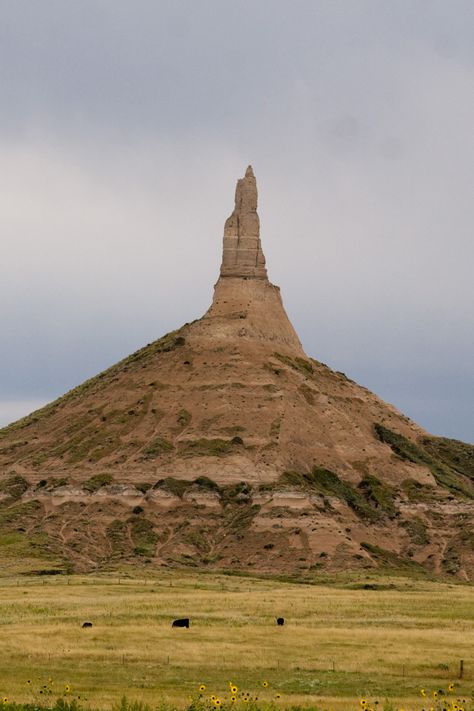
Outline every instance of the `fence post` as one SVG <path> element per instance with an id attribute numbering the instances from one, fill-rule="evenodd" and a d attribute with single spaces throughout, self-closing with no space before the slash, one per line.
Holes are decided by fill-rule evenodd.
<path id="1" fill-rule="evenodd" d="M 464 674 L 464 660 L 460 660 L 459 669 L 459 679 L 462 679 Z"/>

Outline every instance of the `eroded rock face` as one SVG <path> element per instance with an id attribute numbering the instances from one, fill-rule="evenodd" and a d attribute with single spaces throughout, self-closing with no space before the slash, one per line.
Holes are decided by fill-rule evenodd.
<path id="1" fill-rule="evenodd" d="M 260 225 L 257 210 L 257 203 L 258 197 L 255 177 L 251 166 L 248 166 L 244 178 L 238 180 L 235 195 L 235 209 L 225 223 L 224 232 L 223 258 L 220 273 L 222 277 L 247 277 L 262 279 L 267 279 L 267 272 L 265 266 L 265 259 L 261 246 L 259 234 Z"/>
<path id="2" fill-rule="evenodd" d="M 201 346 L 211 347 L 218 342 L 226 346 L 233 345 L 242 348 L 250 347 L 253 351 L 262 349 L 271 352 L 278 350 L 297 357 L 307 357 L 283 306 L 279 288 L 268 280 L 259 233 L 259 218 L 257 212 L 257 186 L 252 167 L 248 166 L 244 178 L 239 179 L 236 187 L 234 211 L 224 224 L 223 256 L 220 276 L 215 286 L 213 304 L 194 330 L 193 337 L 200 340 Z"/>

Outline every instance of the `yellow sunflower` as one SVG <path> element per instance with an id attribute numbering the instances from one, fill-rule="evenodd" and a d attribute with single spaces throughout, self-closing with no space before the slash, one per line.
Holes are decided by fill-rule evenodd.
<path id="1" fill-rule="evenodd" d="M 236 685 L 232 684 L 230 687 L 230 690 L 233 695 L 237 694 L 238 692 L 238 687 Z"/>
<path id="2" fill-rule="evenodd" d="M 262 683 L 262 686 L 265 688 L 267 688 L 269 685 L 268 681 L 264 680 Z"/>
<path id="3" fill-rule="evenodd" d="M 200 692 L 204 692 L 206 688 L 205 684 L 203 684 L 201 683 L 198 688 L 198 689 Z"/>

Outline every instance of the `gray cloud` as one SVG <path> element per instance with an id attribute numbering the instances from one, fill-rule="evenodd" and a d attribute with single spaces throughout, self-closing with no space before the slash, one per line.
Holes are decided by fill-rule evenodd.
<path id="1" fill-rule="evenodd" d="M 281 286 L 285 304 L 308 352 L 368 386 L 434 432 L 473 441 L 473 200 L 473 10 L 471 2 L 416 4 L 409 2 L 198 2 L 29 2 L 17 0 L 0 5 L 0 83 L 1 239 L 3 250 L 1 281 L 0 419 L 4 422 L 19 415 L 17 402 L 49 399 L 164 332 L 201 315 L 209 305 L 219 265 L 223 221 L 232 209 L 234 182 L 252 161 L 259 185 L 263 244 L 272 280 Z"/>

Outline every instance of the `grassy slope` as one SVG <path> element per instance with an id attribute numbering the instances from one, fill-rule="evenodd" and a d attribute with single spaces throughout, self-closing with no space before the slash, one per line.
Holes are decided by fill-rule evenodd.
<path id="1" fill-rule="evenodd" d="M 92 704 L 102 706 L 118 700 L 122 694 L 154 704 L 161 695 L 184 703 L 202 681 L 210 693 L 222 693 L 231 679 L 247 690 L 258 689 L 265 678 L 270 682 L 269 690 L 259 694 L 270 701 L 276 691 L 283 693 L 282 703 L 313 702 L 329 697 L 332 709 L 355 707 L 358 694 L 395 697 L 405 700 L 416 696 L 420 687 L 443 688 L 456 672 L 461 657 L 466 661 L 465 694 L 472 685 L 474 637 L 474 593 L 472 588 L 402 579 L 384 580 L 379 589 L 362 589 L 368 578 L 347 580 L 336 586 L 294 585 L 259 579 L 169 572 L 148 581 L 113 577 L 34 580 L 4 579 L 0 586 L 0 612 L 3 646 L 10 654 L 0 656 L 0 695 L 26 701 L 51 675 L 54 689 L 68 683 Z M 188 614 L 192 620 L 191 630 L 171 629 L 170 620 Z M 275 615 L 283 615 L 288 621 L 282 629 L 275 626 Z M 95 626 L 90 630 L 81 630 L 81 623 L 89 619 Z M 378 586 L 375 576 L 369 584 Z"/>
<path id="2" fill-rule="evenodd" d="M 430 436 L 422 439 L 422 444 L 431 454 L 456 471 L 474 481 L 474 445 L 463 442 L 458 440 L 441 437 Z"/>
<path id="3" fill-rule="evenodd" d="M 401 459 L 428 467 L 438 484 L 450 490 L 452 494 L 468 498 L 474 498 L 474 445 L 469 444 L 447 438 L 427 437 L 422 438 L 420 443 L 414 443 L 398 433 L 391 430 L 376 422 L 374 429 L 377 436 L 381 441 L 389 445 L 397 456 Z"/>
<path id="4" fill-rule="evenodd" d="M 87 394 L 95 389 L 99 389 L 104 386 L 115 376 L 125 370 L 136 367 L 140 367 L 156 354 L 168 352 L 182 346 L 186 342 L 182 334 L 188 324 L 184 326 L 143 347 L 100 373 L 67 392 L 52 402 L 22 418 L 0 429 L 0 440 L 13 432 L 20 431 L 32 424 L 53 414 L 64 405 Z"/>

